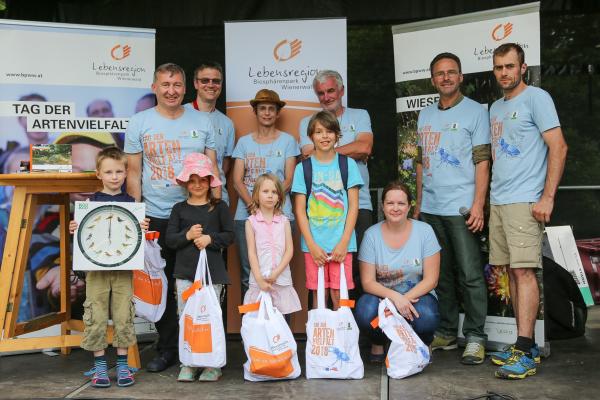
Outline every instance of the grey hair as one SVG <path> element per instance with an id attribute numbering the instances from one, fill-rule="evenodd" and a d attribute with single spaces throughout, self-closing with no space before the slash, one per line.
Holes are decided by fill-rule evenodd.
<path id="1" fill-rule="evenodd" d="M 317 83 L 321 84 L 325 83 L 326 80 L 330 78 L 334 78 L 336 81 L 338 88 L 342 88 L 344 86 L 342 77 L 341 76 L 337 71 L 331 70 L 320 70 L 316 75 L 313 81 L 313 88 Z"/>

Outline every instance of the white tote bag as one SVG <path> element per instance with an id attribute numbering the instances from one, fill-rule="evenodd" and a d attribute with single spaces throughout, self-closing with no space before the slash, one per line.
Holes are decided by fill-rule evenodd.
<path id="1" fill-rule="evenodd" d="M 161 249 L 158 243 L 158 232 L 147 232 L 144 253 L 144 270 L 133 270 L 133 300 L 135 305 L 136 315 L 153 323 L 161 319 L 166 307 L 166 300 L 168 283 L 164 270 L 166 263 L 160 254 Z"/>
<path id="2" fill-rule="evenodd" d="M 340 307 L 336 312 L 325 307 L 324 268 L 319 266 L 318 273 L 318 287 L 317 292 L 318 308 L 309 311 L 306 327 L 307 336 L 306 355 L 306 375 L 307 379 L 318 378 L 349 379 L 362 379 L 364 375 L 364 368 L 359 349 L 359 330 L 350 308 L 353 304 L 348 298 L 348 292 L 343 263 L 340 263 Z"/>
<path id="3" fill-rule="evenodd" d="M 390 378 L 400 379 L 421 372 L 428 364 L 430 360 L 430 354 L 428 348 L 414 331 L 410 325 L 398 312 L 392 301 L 385 297 L 379 304 L 377 321 L 379 326 L 391 341 L 386 360 L 387 373 Z"/>
<path id="4" fill-rule="evenodd" d="M 182 294 L 187 299 L 184 309 L 179 321 L 179 357 L 182 364 L 187 366 L 220 368 L 226 364 L 226 344 L 225 333 L 222 318 L 222 312 L 220 304 L 213 287 L 207 260 L 206 251 L 202 249 L 200 255 L 193 285 Z"/>
<path id="5" fill-rule="evenodd" d="M 241 335 L 248 360 L 244 364 L 244 379 L 251 381 L 263 381 L 287 379 L 295 379 L 302 373 L 298 360 L 296 343 L 292 333 L 283 316 L 272 304 L 272 300 L 270 294 L 266 292 L 260 292 L 258 299 L 258 310 L 246 313 L 242 318 Z M 240 306 L 240 311 L 251 309 L 253 305 Z"/>

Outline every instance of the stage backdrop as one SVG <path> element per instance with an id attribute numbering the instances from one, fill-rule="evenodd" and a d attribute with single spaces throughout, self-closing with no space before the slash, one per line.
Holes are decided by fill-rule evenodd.
<path id="1" fill-rule="evenodd" d="M 410 183 L 414 192 L 415 184 L 415 167 L 413 161 L 416 154 L 418 112 L 423 108 L 438 101 L 438 96 L 431 83 L 429 65 L 434 56 L 443 52 L 452 52 L 460 58 L 464 77 L 462 93 L 479 102 L 486 108 L 503 95 L 497 87 L 492 71 L 492 54 L 494 49 L 503 43 L 516 42 L 524 48 L 528 68 L 526 83 L 535 86 L 540 86 L 540 55 L 539 2 L 529 4 L 395 26 L 392 29 L 393 36 L 397 100 L 399 169 L 400 178 Z M 517 334 L 508 291 L 508 275 L 503 269 L 485 265 L 485 274 L 489 291 L 489 304 L 485 330 L 488 335 L 490 347 L 499 347 L 515 341 Z M 544 346 L 543 299 L 535 330 L 536 341 L 540 346 Z M 538 279 L 541 288 L 541 270 Z"/>
<path id="2" fill-rule="evenodd" d="M 154 97 L 150 90 L 154 68 L 155 30 L 146 29 L 42 23 L 23 21 L 0 20 L 0 47 L 3 53 L 0 68 L 0 173 L 11 173 L 17 171 L 20 160 L 29 160 L 29 144 L 60 142 L 73 143 L 73 171 L 95 170 L 95 156 L 102 146 L 121 143 L 128 117 L 140 110 L 154 105 Z M 41 207 L 37 214 L 19 314 L 19 320 L 27 320 L 46 313 L 58 306 L 56 299 L 50 295 L 48 289 L 38 290 L 35 284 L 48 285 L 55 275 L 59 252 L 59 241 L 57 227 L 58 214 L 51 207 Z M 11 203 L 12 187 L 0 187 L 0 250 L 3 249 Z M 79 299 L 73 306 L 74 315 L 80 311 L 84 293 L 81 287 Z"/>
<path id="3" fill-rule="evenodd" d="M 226 102 L 227 114 L 235 124 L 236 138 L 256 130 L 256 118 L 248 101 L 261 89 L 266 88 L 276 91 L 285 104 L 277 124 L 278 129 L 291 134 L 297 138 L 300 119 L 321 109 L 312 87 L 313 78 L 319 70 L 330 69 L 338 71 L 346 82 L 347 61 L 346 30 L 346 18 L 334 19 L 260 21 L 225 23 L 226 87 Z M 230 247 L 228 269 L 232 283 L 228 295 L 228 332 L 239 332 L 240 319 L 236 306 L 240 303 L 240 280 L 239 263 L 236 251 Z M 303 303 L 303 312 L 293 314 L 292 325 L 295 332 L 305 332 L 307 297 L 303 262 L 299 245 L 299 235 L 295 234 L 295 254 L 291 264 L 294 283 Z M 237 201 L 230 185 L 231 205 L 234 210 Z M 344 103 L 348 96 L 348 87 L 345 87 Z"/>

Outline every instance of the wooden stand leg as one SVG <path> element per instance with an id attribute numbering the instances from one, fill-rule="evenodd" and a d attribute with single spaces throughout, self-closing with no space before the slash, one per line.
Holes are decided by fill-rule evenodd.
<path id="1" fill-rule="evenodd" d="M 67 320 L 71 320 L 71 301 L 70 297 L 71 289 L 71 284 L 70 280 L 72 267 L 68 256 L 70 252 L 70 235 L 68 230 L 70 215 L 70 208 L 69 195 L 64 193 L 59 213 L 60 231 L 60 285 L 61 289 L 60 300 L 60 310 L 66 314 Z M 70 335 L 71 331 L 66 323 L 61 323 L 61 335 Z M 66 355 L 70 354 L 70 347 L 61 347 L 61 354 Z"/>

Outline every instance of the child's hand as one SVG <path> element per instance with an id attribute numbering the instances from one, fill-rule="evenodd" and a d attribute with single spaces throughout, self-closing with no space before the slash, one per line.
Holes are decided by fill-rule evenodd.
<path id="1" fill-rule="evenodd" d="M 309 251 L 314 262 L 319 266 L 324 266 L 327 261 L 328 256 L 327 254 L 322 248 L 315 244 L 311 245 L 313 246 L 309 246 Z"/>
<path id="2" fill-rule="evenodd" d="M 257 283 L 262 291 L 270 291 L 272 288 L 271 283 L 266 280 L 267 279 L 261 278 L 259 279 L 257 279 Z"/>
<path id="3" fill-rule="evenodd" d="M 269 276 L 264 278 L 265 281 L 270 284 L 274 284 L 277 278 L 274 273 L 271 273 Z"/>
<path id="4" fill-rule="evenodd" d="M 346 257 L 348 244 L 342 241 L 340 241 L 334 248 L 332 251 L 331 256 L 331 260 L 335 262 L 340 263 L 344 261 L 345 257 Z"/>
<path id="5" fill-rule="evenodd" d="M 75 234 L 73 233 L 77 230 L 78 224 L 75 220 L 71 220 L 69 224 L 69 230 L 70 234 Z"/>
<path id="6" fill-rule="evenodd" d="M 190 228 L 186 234 L 186 238 L 191 241 L 200 238 L 202 235 L 202 225 L 198 224 L 196 224 L 191 227 Z"/>
<path id="7" fill-rule="evenodd" d="M 144 220 L 140 221 L 140 225 L 141 229 L 145 232 L 148 231 L 149 227 L 150 218 L 144 218 Z"/>
<path id="8" fill-rule="evenodd" d="M 212 238 L 208 235 L 202 235 L 198 238 L 194 239 L 194 243 L 199 250 L 201 250 L 205 248 L 212 243 Z"/>

